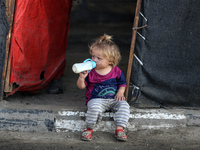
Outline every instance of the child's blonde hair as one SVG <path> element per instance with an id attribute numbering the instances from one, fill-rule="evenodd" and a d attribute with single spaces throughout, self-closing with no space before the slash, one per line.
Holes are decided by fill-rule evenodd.
<path id="1" fill-rule="evenodd" d="M 121 60 L 121 56 L 118 46 L 112 41 L 112 37 L 106 34 L 102 35 L 104 36 L 101 36 L 89 45 L 90 50 L 90 54 L 92 53 L 92 49 L 95 47 L 102 51 L 106 58 L 110 61 L 113 66 L 117 66 L 120 60 Z"/>

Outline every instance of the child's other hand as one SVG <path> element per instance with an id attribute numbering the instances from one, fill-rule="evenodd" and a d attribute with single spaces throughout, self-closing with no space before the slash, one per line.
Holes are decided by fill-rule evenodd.
<path id="1" fill-rule="evenodd" d="M 115 96 L 116 101 L 120 102 L 121 101 L 125 100 L 124 91 L 125 93 L 125 87 L 120 87 L 118 90 L 118 91 Z"/>
<path id="2" fill-rule="evenodd" d="M 115 96 L 116 101 L 120 102 L 121 101 L 125 100 L 125 97 L 123 93 L 118 92 Z"/>

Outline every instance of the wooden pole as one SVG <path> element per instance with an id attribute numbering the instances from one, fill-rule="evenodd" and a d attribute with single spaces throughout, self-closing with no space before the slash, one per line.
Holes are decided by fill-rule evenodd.
<path id="1" fill-rule="evenodd" d="M 11 92 L 12 90 L 12 85 L 9 84 L 10 80 L 10 45 L 12 29 L 14 13 L 15 5 L 15 0 L 5 0 L 6 8 L 6 14 L 7 20 L 9 24 L 10 27 L 9 32 L 6 38 L 6 47 L 5 60 L 2 76 L 2 88 L 1 95 L 1 99 L 2 101 L 3 97 L 4 92 Z"/>
<path id="2" fill-rule="evenodd" d="M 128 95 L 130 83 L 130 80 L 132 65 L 134 53 L 135 43 L 136 40 L 137 30 L 139 19 L 141 4 L 142 0 L 137 0 L 137 2 L 134 21 L 133 27 L 132 40 L 130 50 L 129 59 L 127 71 L 126 82 L 127 80 L 127 85 L 125 93 L 126 100 L 128 100 Z"/>

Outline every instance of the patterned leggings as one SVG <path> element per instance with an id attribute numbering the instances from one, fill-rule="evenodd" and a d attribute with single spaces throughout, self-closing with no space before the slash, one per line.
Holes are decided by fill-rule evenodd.
<path id="1" fill-rule="evenodd" d="M 87 105 L 88 109 L 86 115 L 86 120 L 87 128 L 93 129 L 97 122 L 101 120 L 102 118 L 102 113 L 106 111 L 111 110 L 113 113 L 114 111 L 114 117 L 115 125 L 117 126 L 121 126 L 125 128 L 128 122 L 130 113 L 130 107 L 127 101 L 121 101 L 119 102 L 114 99 L 106 99 L 96 98 L 90 100 Z"/>

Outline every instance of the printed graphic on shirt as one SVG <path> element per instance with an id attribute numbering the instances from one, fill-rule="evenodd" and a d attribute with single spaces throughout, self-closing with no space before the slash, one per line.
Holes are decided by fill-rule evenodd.
<path id="1" fill-rule="evenodd" d="M 107 96 L 111 96 L 115 95 L 115 91 L 114 93 L 115 89 L 111 87 L 109 87 L 104 89 L 100 92 L 99 92 L 98 96 L 102 97 L 106 96 L 109 97 Z"/>
<path id="2" fill-rule="evenodd" d="M 92 93 L 91 91 L 92 97 L 105 98 L 114 98 L 115 95 L 117 90 L 116 87 L 117 86 L 102 85 L 98 85 L 98 86 L 96 85 L 92 91 Z"/>

